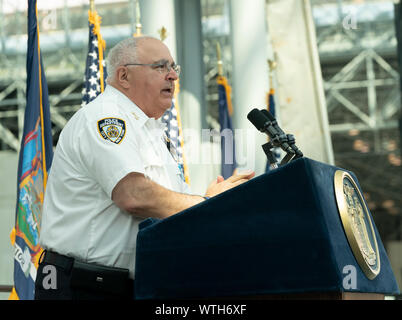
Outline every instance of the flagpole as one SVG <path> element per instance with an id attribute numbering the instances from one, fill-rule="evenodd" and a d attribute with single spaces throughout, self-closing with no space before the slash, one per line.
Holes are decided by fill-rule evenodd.
<path id="1" fill-rule="evenodd" d="M 90 0 L 90 11 L 93 12 L 94 12 L 94 0 Z"/>
<path id="2" fill-rule="evenodd" d="M 270 91 L 273 87 L 273 72 L 276 68 L 277 64 L 276 61 L 268 59 L 270 60 L 268 60 L 269 74 L 269 79 Z"/>
<path id="3" fill-rule="evenodd" d="M 136 9 L 135 7 L 136 15 L 136 31 L 133 36 L 133 37 L 137 37 L 142 35 L 142 31 L 141 16 L 139 0 L 137 0 L 135 1 L 136 5 Z"/>
<path id="4" fill-rule="evenodd" d="M 160 36 L 160 40 L 163 42 L 167 37 L 168 35 L 167 30 L 163 25 L 162 28 L 158 30 L 159 36 Z"/>
<path id="5" fill-rule="evenodd" d="M 218 63 L 217 61 L 218 69 L 218 74 L 219 76 L 223 76 L 223 63 L 221 57 L 221 49 L 220 44 L 218 41 L 216 44 L 217 55 Z"/>

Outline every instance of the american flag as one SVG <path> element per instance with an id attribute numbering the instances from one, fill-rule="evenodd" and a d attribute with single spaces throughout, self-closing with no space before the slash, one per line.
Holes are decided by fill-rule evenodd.
<path id="1" fill-rule="evenodd" d="M 173 98 L 172 106 L 166 111 L 162 117 L 162 123 L 166 124 L 165 133 L 170 145 L 170 151 L 173 155 L 178 164 L 181 171 L 183 180 L 189 184 L 189 177 L 186 166 L 184 157 L 183 146 L 183 138 L 181 132 L 181 127 L 178 107 L 177 98 L 178 86 L 176 83 L 176 92 L 174 100 Z"/>
<path id="2" fill-rule="evenodd" d="M 105 80 L 107 76 L 105 61 L 103 58 L 104 42 L 100 34 L 100 18 L 95 11 L 93 12 L 89 11 L 89 48 L 86 62 L 86 66 L 84 78 L 84 86 L 82 92 L 82 102 L 81 106 L 84 106 L 96 98 L 103 91 L 106 84 Z"/>

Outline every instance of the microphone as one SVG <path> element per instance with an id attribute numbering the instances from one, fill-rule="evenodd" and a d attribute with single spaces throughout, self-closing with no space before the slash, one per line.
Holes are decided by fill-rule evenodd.
<path id="1" fill-rule="evenodd" d="M 274 127 L 270 124 L 266 116 L 263 115 L 258 109 L 254 108 L 253 110 L 248 113 L 247 117 L 250 122 L 260 131 L 266 133 L 272 138 L 276 137 L 278 133 L 277 132 Z"/>
<path id="2" fill-rule="evenodd" d="M 267 157 L 270 164 L 271 169 L 275 169 L 278 168 L 277 164 L 277 160 L 272 151 L 270 150 L 275 146 L 273 145 L 279 142 L 277 138 L 278 134 L 277 132 L 270 122 L 268 118 L 261 113 L 258 109 L 254 108 L 253 110 L 248 113 L 247 117 L 250 122 L 260 131 L 266 133 L 270 137 L 270 141 L 266 143 L 262 146 L 263 150 Z"/>
<path id="3" fill-rule="evenodd" d="M 247 115 L 248 120 L 253 123 L 254 126 L 260 131 L 268 134 L 271 139 L 274 146 L 279 147 L 283 150 L 288 153 L 294 154 L 295 153 L 292 149 L 287 142 L 287 138 L 285 134 L 280 132 L 276 127 L 280 129 L 277 125 L 276 120 L 272 121 L 265 113 L 255 108 Z"/>
<path id="4" fill-rule="evenodd" d="M 279 126 L 276 119 L 275 118 L 268 110 L 262 108 L 261 113 L 263 113 L 271 122 L 275 129 L 279 134 L 281 140 L 286 142 L 286 144 L 290 145 L 290 146 L 296 155 L 295 159 L 296 158 L 298 158 L 303 157 L 303 153 L 298 148 L 295 144 L 295 140 L 294 136 L 290 134 L 286 134 Z"/>

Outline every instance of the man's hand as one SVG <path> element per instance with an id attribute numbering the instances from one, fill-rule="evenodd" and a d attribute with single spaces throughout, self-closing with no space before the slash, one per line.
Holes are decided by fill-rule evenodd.
<path id="1" fill-rule="evenodd" d="M 225 180 L 222 176 L 218 176 L 216 180 L 211 183 L 207 189 L 205 196 L 208 197 L 212 197 L 223 192 L 228 190 L 241 184 L 248 181 L 255 176 L 255 172 L 253 171 L 246 171 L 248 172 L 239 173 L 241 174 L 235 172 L 232 176 Z"/>

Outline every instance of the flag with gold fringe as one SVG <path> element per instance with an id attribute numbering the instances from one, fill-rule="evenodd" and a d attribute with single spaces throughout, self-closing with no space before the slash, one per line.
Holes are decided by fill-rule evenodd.
<path id="1" fill-rule="evenodd" d="M 88 10 L 89 22 L 88 20 L 89 28 L 89 34 L 88 51 L 84 79 L 84 85 L 82 93 L 82 102 L 81 106 L 84 106 L 93 100 L 102 92 L 103 92 L 106 85 L 107 74 L 104 57 L 104 53 L 106 45 L 102 37 L 100 32 L 101 18 L 94 9 Z"/>
<path id="2" fill-rule="evenodd" d="M 183 181 L 190 185 L 189 172 L 184 151 L 184 143 L 178 97 L 180 90 L 180 83 L 178 78 L 175 82 L 175 89 L 174 96 L 171 107 L 165 112 L 161 118 L 162 123 L 166 125 L 165 129 L 165 133 L 169 150 L 172 154 L 178 164 L 179 168 L 181 172 Z M 137 0 L 137 33 L 133 36 L 140 36 L 141 34 L 140 11 L 139 6 Z M 163 27 L 158 31 L 162 42 L 167 38 L 167 31 L 165 27 Z"/>
<path id="3" fill-rule="evenodd" d="M 180 80 L 176 80 L 174 98 L 172 102 L 172 106 L 165 112 L 161 119 L 162 123 L 166 123 L 165 133 L 170 146 L 170 152 L 173 153 L 181 171 L 183 180 L 189 185 L 190 184 L 188 168 L 186 162 L 184 151 L 184 143 L 182 131 L 182 127 L 178 99 L 178 94 L 180 90 L 179 81 Z"/>
<path id="4" fill-rule="evenodd" d="M 275 117 L 276 117 L 275 99 L 274 94 L 275 96 L 275 89 L 273 88 L 271 88 L 268 94 L 267 103 L 267 108 L 270 113 Z"/>
<path id="5" fill-rule="evenodd" d="M 270 90 L 267 96 L 267 109 L 275 118 L 276 116 L 275 95 L 275 89 L 271 86 Z M 275 156 L 278 161 L 280 157 L 280 152 L 279 148 L 274 148 L 273 150 L 274 156 Z M 270 166 L 269 162 L 267 162 L 265 171 L 268 172 L 271 170 L 272 170 Z"/>
<path id="6" fill-rule="evenodd" d="M 42 207 L 48 172 L 53 158 L 53 147 L 51 129 L 50 112 L 48 96 L 48 89 L 40 51 L 39 30 L 37 16 L 36 0 L 28 0 L 28 27 L 26 103 L 23 133 L 19 155 L 17 189 L 16 215 L 15 226 L 11 234 L 11 241 L 14 247 L 14 287 L 9 299 L 29 300 L 34 299 L 34 288 L 39 258 L 43 250 L 39 245 L 40 226 Z"/>
<path id="7" fill-rule="evenodd" d="M 235 142 L 233 129 L 231 117 L 233 110 L 231 99 L 231 88 L 228 83 L 226 77 L 219 75 L 217 79 L 219 98 L 218 105 L 219 103 L 219 119 L 221 135 L 221 172 L 222 176 L 226 179 L 232 175 L 237 166 L 235 154 Z"/>

